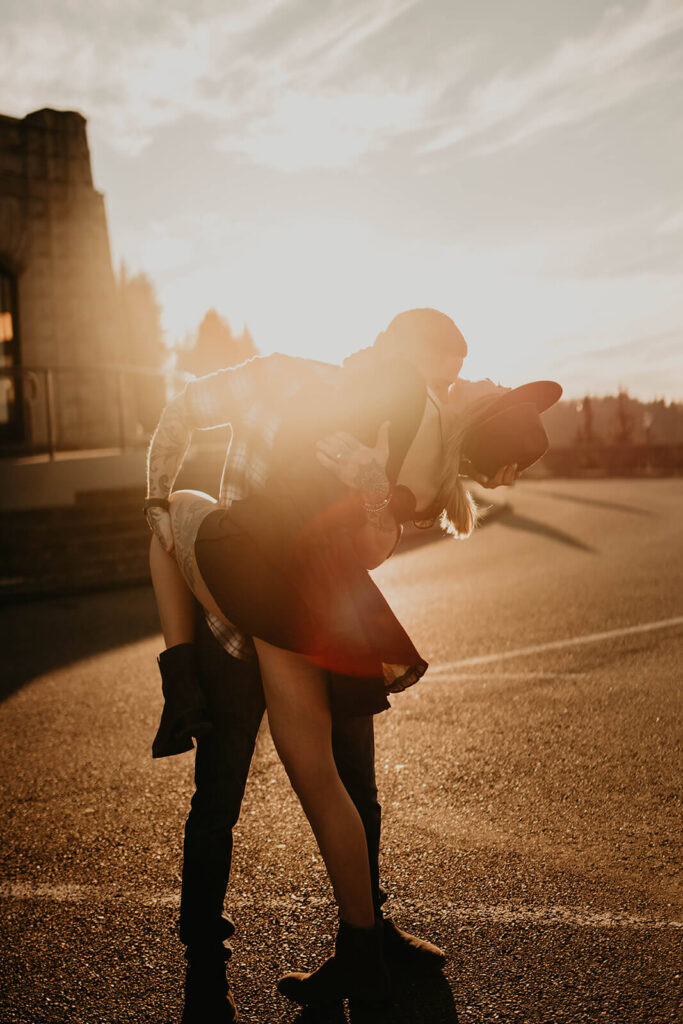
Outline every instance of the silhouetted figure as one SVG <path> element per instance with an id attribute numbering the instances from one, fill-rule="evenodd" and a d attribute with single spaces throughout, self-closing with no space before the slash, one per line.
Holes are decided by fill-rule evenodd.
<path id="1" fill-rule="evenodd" d="M 460 456 L 486 468 L 491 486 L 514 481 L 517 468 L 540 456 L 548 441 L 535 411 L 560 397 L 558 385 L 527 386 L 516 393 L 496 388 L 463 410 L 449 399 L 448 384 L 459 372 L 465 342 L 450 319 L 435 311 L 419 310 L 398 316 L 370 351 L 351 358 L 345 368 L 275 354 L 192 382 L 167 406 L 150 448 L 148 516 L 154 535 L 151 552 L 152 575 L 166 642 L 162 668 L 166 696 L 178 690 L 170 662 L 182 671 L 195 636 L 193 593 L 206 609 L 206 622 L 222 646 L 220 669 L 212 670 L 205 623 L 197 636 L 197 668 L 186 674 L 182 696 L 208 715 L 214 730 L 197 741 L 196 790 L 186 828 L 180 928 L 188 959 L 185 1023 L 234 1020 L 234 1003 L 223 969 L 232 925 L 222 914 L 230 862 L 231 836 L 265 702 L 274 743 L 315 833 L 333 885 L 341 917 L 334 955 L 316 971 L 291 973 L 280 980 L 280 992 L 302 1004 L 323 1004 L 350 997 L 380 1002 L 389 995 L 388 961 L 409 966 L 443 963 L 441 950 L 402 931 L 383 915 L 378 863 L 380 814 L 374 774 L 372 715 L 389 707 L 386 695 L 416 684 L 427 667 L 367 572 L 395 549 L 403 521 L 439 518 L 449 530 L 465 537 L 473 526 L 473 507 L 460 476 Z M 229 421 L 234 429 L 218 502 L 195 491 L 170 493 L 193 428 L 208 429 Z M 173 712 L 157 735 L 158 755 L 190 749 L 192 742 L 181 715 L 176 733 Z M 421 368 L 436 389 L 427 387 Z"/>

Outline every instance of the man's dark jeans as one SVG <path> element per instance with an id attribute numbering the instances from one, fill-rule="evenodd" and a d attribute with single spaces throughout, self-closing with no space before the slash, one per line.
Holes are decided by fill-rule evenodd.
<path id="1" fill-rule="evenodd" d="M 186 946 L 226 939 L 232 932 L 232 924 L 223 915 L 223 903 L 228 883 L 232 851 L 232 829 L 238 818 L 256 738 L 266 708 L 257 663 L 235 660 L 217 643 L 202 614 L 198 611 L 196 640 L 201 679 L 214 725 L 214 732 L 197 742 L 195 769 L 195 790 L 185 828 L 180 920 L 180 939 Z M 378 865 L 381 813 L 377 797 L 374 762 L 374 732 L 372 716 L 337 718 L 333 723 L 333 750 L 339 774 L 361 817 L 367 837 L 374 902 L 378 911 L 384 896 L 380 889 Z"/>

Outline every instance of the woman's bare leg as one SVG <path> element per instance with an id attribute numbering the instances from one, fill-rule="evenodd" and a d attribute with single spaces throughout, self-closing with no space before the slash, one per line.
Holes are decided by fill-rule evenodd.
<path id="1" fill-rule="evenodd" d="M 153 535 L 150 547 L 150 571 L 163 635 L 167 649 L 179 644 L 194 642 L 194 602 L 193 595 L 183 577 L 173 552 L 168 553 L 157 538 Z"/>
<path id="2" fill-rule="evenodd" d="M 215 500 L 201 492 L 181 490 L 172 494 L 170 498 L 170 511 L 175 547 L 169 554 L 155 535 L 152 539 L 150 549 L 150 572 L 163 634 L 167 647 L 194 641 L 194 595 L 204 604 L 211 598 L 200 576 L 194 556 L 194 544 L 197 531 L 204 516 L 216 506 Z"/>
<path id="3" fill-rule="evenodd" d="M 371 928 L 374 924 L 367 842 L 361 819 L 338 774 L 332 751 L 330 714 L 326 683 L 322 672 L 299 655 L 255 639 L 267 705 L 270 728 L 276 748 L 314 832 L 332 883 L 342 919 L 354 927 Z M 171 496 L 171 515 L 175 544 L 174 568 L 200 603 L 212 613 L 224 618 L 201 576 L 194 555 L 194 542 L 201 519 L 216 505 L 205 495 L 190 491 L 178 491 Z M 160 560 L 159 578 L 166 586 L 161 602 L 162 627 L 178 636 L 186 627 L 182 592 L 176 585 L 167 566 Z M 168 557 L 159 544 L 162 555 Z"/>
<path id="4" fill-rule="evenodd" d="M 270 729 L 277 751 L 314 832 L 329 874 L 342 919 L 354 927 L 370 928 L 375 924 L 366 836 L 360 817 L 339 777 L 332 752 L 330 711 L 326 684 L 322 671 L 308 662 L 301 656 L 255 639 L 266 699 Z"/>
<path id="5" fill-rule="evenodd" d="M 216 505 L 212 498 L 199 492 L 180 492 L 171 496 L 169 509 L 175 550 L 169 553 L 155 535 L 150 547 L 150 570 L 166 646 L 158 660 L 165 702 L 159 727 L 152 745 L 152 753 L 155 758 L 181 753 L 191 748 L 192 738 L 206 735 L 212 728 L 205 697 L 198 674 L 194 646 L 194 541 L 202 518 Z"/>

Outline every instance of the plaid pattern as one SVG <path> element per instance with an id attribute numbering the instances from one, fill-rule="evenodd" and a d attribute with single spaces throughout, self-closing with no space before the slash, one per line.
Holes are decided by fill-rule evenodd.
<path id="1" fill-rule="evenodd" d="M 225 369 L 189 382 L 185 390 L 185 405 L 189 427 L 201 429 L 230 425 L 231 435 L 221 477 L 218 505 L 227 508 L 233 503 L 263 488 L 269 475 L 274 441 L 285 411 L 296 393 L 312 374 L 333 385 L 341 370 L 335 365 L 280 354 L 258 357 L 236 367 Z M 207 611 L 207 623 L 219 642 L 231 656 L 243 660 L 252 660 L 256 655 L 252 639 Z"/>

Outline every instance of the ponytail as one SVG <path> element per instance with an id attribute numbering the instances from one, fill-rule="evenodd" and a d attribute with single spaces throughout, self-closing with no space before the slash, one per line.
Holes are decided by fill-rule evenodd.
<path id="1" fill-rule="evenodd" d="M 464 539 L 470 536 L 475 526 L 477 518 L 477 508 L 471 494 L 466 488 L 460 475 L 460 464 L 464 431 L 462 424 L 444 440 L 444 463 L 442 471 L 439 502 L 443 508 L 438 521 L 443 531 L 459 539 Z"/>

